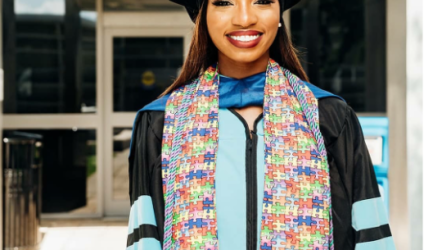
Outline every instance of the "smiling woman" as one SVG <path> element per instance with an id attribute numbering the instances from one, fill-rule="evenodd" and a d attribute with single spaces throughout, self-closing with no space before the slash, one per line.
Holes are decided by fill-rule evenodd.
<path id="1" fill-rule="evenodd" d="M 185 6 L 195 25 L 189 52 L 180 75 L 159 99 L 147 105 L 138 112 L 134 125 L 129 160 L 131 210 L 129 223 L 127 250 L 144 249 L 218 249 L 223 250 L 246 249 L 250 250 L 269 249 L 332 249 L 342 250 L 395 249 L 384 205 L 380 195 L 375 174 L 358 119 L 350 106 L 340 97 L 320 89 L 310 83 L 299 61 L 295 50 L 287 34 L 282 18 L 282 12 L 299 2 L 295 0 L 172 0 Z"/>

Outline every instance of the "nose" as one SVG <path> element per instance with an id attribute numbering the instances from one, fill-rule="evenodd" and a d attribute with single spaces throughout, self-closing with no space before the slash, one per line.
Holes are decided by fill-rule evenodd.
<path id="1" fill-rule="evenodd" d="M 250 0 L 246 1 L 242 0 L 237 5 L 235 9 L 234 15 L 232 19 L 232 24 L 236 26 L 240 26 L 243 28 L 247 28 L 257 23 L 258 19 Z"/>

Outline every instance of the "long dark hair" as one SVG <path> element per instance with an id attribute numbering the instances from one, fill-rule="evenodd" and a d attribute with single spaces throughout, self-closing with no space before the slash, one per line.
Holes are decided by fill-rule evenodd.
<path id="1" fill-rule="evenodd" d="M 206 16 L 208 1 L 204 1 L 195 22 L 192 40 L 190 46 L 188 55 L 183 65 L 181 73 L 178 77 L 161 95 L 161 97 L 171 92 L 175 89 L 188 83 L 192 80 L 198 77 L 200 73 L 201 73 L 218 60 L 218 51 L 211 39 L 208 32 L 207 25 Z M 279 19 L 282 24 L 282 27 L 278 29 L 278 32 L 274 41 L 270 48 L 270 57 L 282 66 L 288 69 L 304 81 L 309 81 L 309 80 L 298 58 L 298 52 L 294 47 L 288 36 L 286 27 L 282 18 Z"/>

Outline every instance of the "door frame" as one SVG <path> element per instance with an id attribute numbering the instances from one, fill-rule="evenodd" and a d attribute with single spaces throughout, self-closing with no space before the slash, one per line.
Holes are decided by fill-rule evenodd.
<path id="1" fill-rule="evenodd" d="M 130 210 L 129 198 L 124 200 L 113 200 L 113 128 L 132 128 L 136 112 L 113 112 L 113 38 L 118 37 L 183 37 L 183 48 L 184 60 L 187 55 L 192 35 L 192 24 L 186 14 L 177 12 L 172 14 L 165 12 L 159 12 L 155 13 L 150 12 L 146 13 L 106 13 L 103 15 L 104 19 L 103 40 L 103 48 L 102 52 L 103 56 L 101 72 L 103 72 L 102 97 L 101 108 L 102 118 L 102 134 L 103 140 L 102 149 L 104 173 L 103 178 L 103 203 L 105 216 L 120 217 L 127 217 Z M 179 18 L 187 19 L 189 23 L 174 20 Z"/>

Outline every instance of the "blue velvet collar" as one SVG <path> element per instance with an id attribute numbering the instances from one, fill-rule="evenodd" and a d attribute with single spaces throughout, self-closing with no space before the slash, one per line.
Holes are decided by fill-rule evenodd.
<path id="1" fill-rule="evenodd" d="M 239 108 L 256 105 L 261 106 L 263 105 L 263 94 L 266 76 L 266 72 L 262 72 L 242 79 L 231 78 L 220 74 L 219 95 L 219 108 Z M 170 94 L 158 99 L 147 105 L 139 111 L 144 111 L 148 110 L 153 111 L 164 111 L 168 97 L 169 98 Z M 311 90 L 317 99 L 320 99 L 328 97 L 335 97 L 345 101 L 341 97 L 321 89 L 305 81 L 306 84 Z"/>

